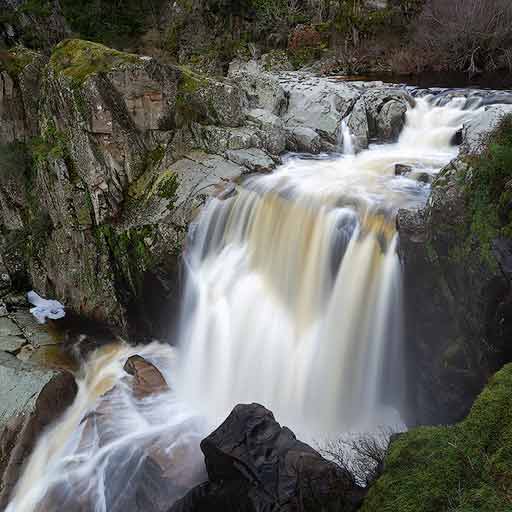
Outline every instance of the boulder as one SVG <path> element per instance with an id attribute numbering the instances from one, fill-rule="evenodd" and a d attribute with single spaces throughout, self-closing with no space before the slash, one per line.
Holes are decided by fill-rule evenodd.
<path id="1" fill-rule="evenodd" d="M 272 510 L 295 511 L 354 511 L 361 503 L 363 492 L 353 481 L 349 474 L 334 464 L 322 458 L 320 454 L 307 445 L 297 440 L 292 431 L 279 425 L 270 411 L 257 404 L 236 406 L 224 423 L 200 444 L 204 454 L 209 479 L 207 483 L 195 488 L 171 508 L 170 512 L 184 512 L 205 510 L 214 511 L 259 511 Z"/>
<path id="2" fill-rule="evenodd" d="M 226 153 L 226 158 L 232 162 L 245 167 L 252 172 L 263 172 L 261 173 L 271 172 L 276 166 L 275 161 L 267 154 L 260 149 L 254 149 L 240 150 L 231 150 Z"/>
<path id="3" fill-rule="evenodd" d="M 406 90 L 388 87 L 375 87 L 368 89 L 364 96 L 370 137 L 379 139 L 379 141 L 396 141 L 405 123 L 405 115 L 407 110 L 414 105 L 414 100 Z"/>
<path id="4" fill-rule="evenodd" d="M 475 116 L 465 123 L 462 130 L 462 139 L 461 152 L 467 154 L 478 154 L 481 150 L 484 143 L 486 135 L 496 127 L 503 116 L 512 112 L 512 105 L 504 104 L 487 106 Z"/>
<path id="5" fill-rule="evenodd" d="M 280 115 L 286 110 L 288 101 L 286 92 L 280 83 L 276 75 L 266 72 L 257 64 L 252 61 L 236 66 L 231 66 L 228 75 L 229 78 L 234 81 L 240 86 L 247 96 L 250 109 L 263 109 L 275 115 Z"/>
<path id="6" fill-rule="evenodd" d="M 21 361 L 11 354 L 0 352 L 0 461 L 0 508 L 5 507 L 22 470 L 23 464 L 27 459 L 41 434 L 73 401 L 77 391 L 77 387 L 72 374 L 65 371 L 43 369 Z"/>
<path id="7" fill-rule="evenodd" d="M 124 366 L 124 370 L 129 374 L 133 376 L 133 381 L 132 385 L 135 398 L 140 399 L 156 394 L 170 390 L 165 379 L 158 369 L 152 364 L 139 355 L 134 355 L 127 360 Z"/>
<path id="8" fill-rule="evenodd" d="M 411 173 L 413 170 L 412 166 L 404 164 L 395 164 L 395 175 L 398 176 L 405 176 Z"/>
<path id="9" fill-rule="evenodd" d="M 312 153 L 314 154 L 319 153 L 322 149 L 322 145 L 320 137 L 315 131 L 307 127 L 295 127 L 287 129 L 287 148 L 291 151 Z"/>

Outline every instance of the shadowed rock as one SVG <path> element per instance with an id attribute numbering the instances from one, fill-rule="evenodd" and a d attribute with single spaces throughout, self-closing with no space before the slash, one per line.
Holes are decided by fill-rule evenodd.
<path id="1" fill-rule="evenodd" d="M 269 511 L 273 510 L 292 511 L 354 511 L 362 500 L 363 492 L 353 481 L 349 474 L 324 458 L 309 446 L 296 439 L 292 431 L 276 422 L 272 413 L 259 404 L 237 405 L 224 423 L 200 444 L 204 454 L 209 481 L 193 489 L 171 508 L 169 512 L 216 511 Z"/>

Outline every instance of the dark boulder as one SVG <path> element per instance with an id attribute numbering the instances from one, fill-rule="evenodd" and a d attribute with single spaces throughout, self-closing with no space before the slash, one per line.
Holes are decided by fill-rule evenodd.
<path id="1" fill-rule="evenodd" d="M 279 425 L 270 411 L 257 404 L 237 405 L 224 423 L 200 444 L 204 454 L 209 481 L 193 489 L 171 508 L 169 512 L 216 511 L 243 511 L 252 512 L 275 511 L 336 511 L 340 512 L 356 510 L 362 501 L 365 492 L 356 485 L 350 474 L 325 459 L 308 445 L 298 440 L 290 429 Z"/>
<path id="2" fill-rule="evenodd" d="M 395 175 L 398 176 L 405 176 L 411 173 L 413 169 L 412 166 L 404 164 L 395 164 Z"/>

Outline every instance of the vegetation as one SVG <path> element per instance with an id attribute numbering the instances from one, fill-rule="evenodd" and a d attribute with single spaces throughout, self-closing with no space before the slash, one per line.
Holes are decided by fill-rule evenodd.
<path id="1" fill-rule="evenodd" d="M 123 47 L 142 35 L 150 25 L 158 25 L 159 12 L 164 0 L 147 0 L 143 2 L 136 0 L 61 0 L 62 10 L 72 30 L 83 38 L 89 39 L 117 47 Z"/>
<path id="2" fill-rule="evenodd" d="M 16 79 L 26 67 L 28 65 L 34 61 L 38 54 L 21 46 L 17 46 L 7 51 L 0 51 L 0 71 L 7 71 L 12 78 Z"/>
<path id="3" fill-rule="evenodd" d="M 490 135 L 481 154 L 470 161 L 473 171 L 466 189 L 467 199 L 471 215 L 470 222 L 470 235 L 478 239 L 482 259 L 488 263 L 493 265 L 492 246 L 493 240 L 499 237 L 512 238 L 512 114 L 504 117 L 499 125 Z"/>
<path id="4" fill-rule="evenodd" d="M 54 70 L 64 75 L 70 79 L 75 86 L 82 84 L 90 75 L 113 70 L 121 67 L 127 64 L 132 64 L 141 62 L 139 56 L 122 52 L 112 49 L 97 43 L 76 39 L 70 39 L 62 42 L 53 50 L 50 63 Z"/>
<path id="5" fill-rule="evenodd" d="M 462 423 L 449 427 L 420 427 L 400 436 L 392 445 L 385 462 L 384 472 L 371 490 L 361 511 L 366 512 L 505 512 L 512 510 L 512 365 L 508 365 L 495 375 L 475 403 L 468 417 Z"/>

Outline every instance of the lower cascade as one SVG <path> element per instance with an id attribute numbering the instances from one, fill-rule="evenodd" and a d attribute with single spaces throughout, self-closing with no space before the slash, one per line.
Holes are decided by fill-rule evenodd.
<path id="1" fill-rule="evenodd" d="M 343 126 L 345 146 L 351 149 L 343 155 L 289 155 L 273 174 L 248 177 L 210 200 L 191 229 L 189 245 L 185 255 L 187 281 L 176 347 L 157 343 L 135 348 L 120 344 L 101 348 L 91 357 L 78 378 L 78 395 L 73 404 L 39 441 L 16 488 L 6 512 L 25 512 L 63 510 L 126 511 L 134 500 L 143 505 L 160 478 L 166 482 L 160 510 L 165 511 L 194 486 L 207 479 L 198 442 L 222 422 L 237 403 L 257 402 L 272 410 L 277 420 L 293 429 L 299 437 L 311 443 L 354 432 L 376 432 L 381 426 L 400 431 L 413 419 L 407 403 L 403 348 L 401 268 L 396 249 L 399 242 L 395 227 L 395 214 L 400 207 L 422 207 L 429 193 L 428 181 L 458 153 L 450 140 L 473 111 L 465 109 L 465 100 L 454 100 L 440 107 L 429 97 L 416 99 L 398 143 L 374 146 L 354 155 L 348 126 Z M 156 393 L 146 394 L 136 387 L 136 378 L 124 370 L 126 361 L 139 353 L 167 383 Z M 405 174 L 395 174 L 395 165 L 408 169 Z"/>

